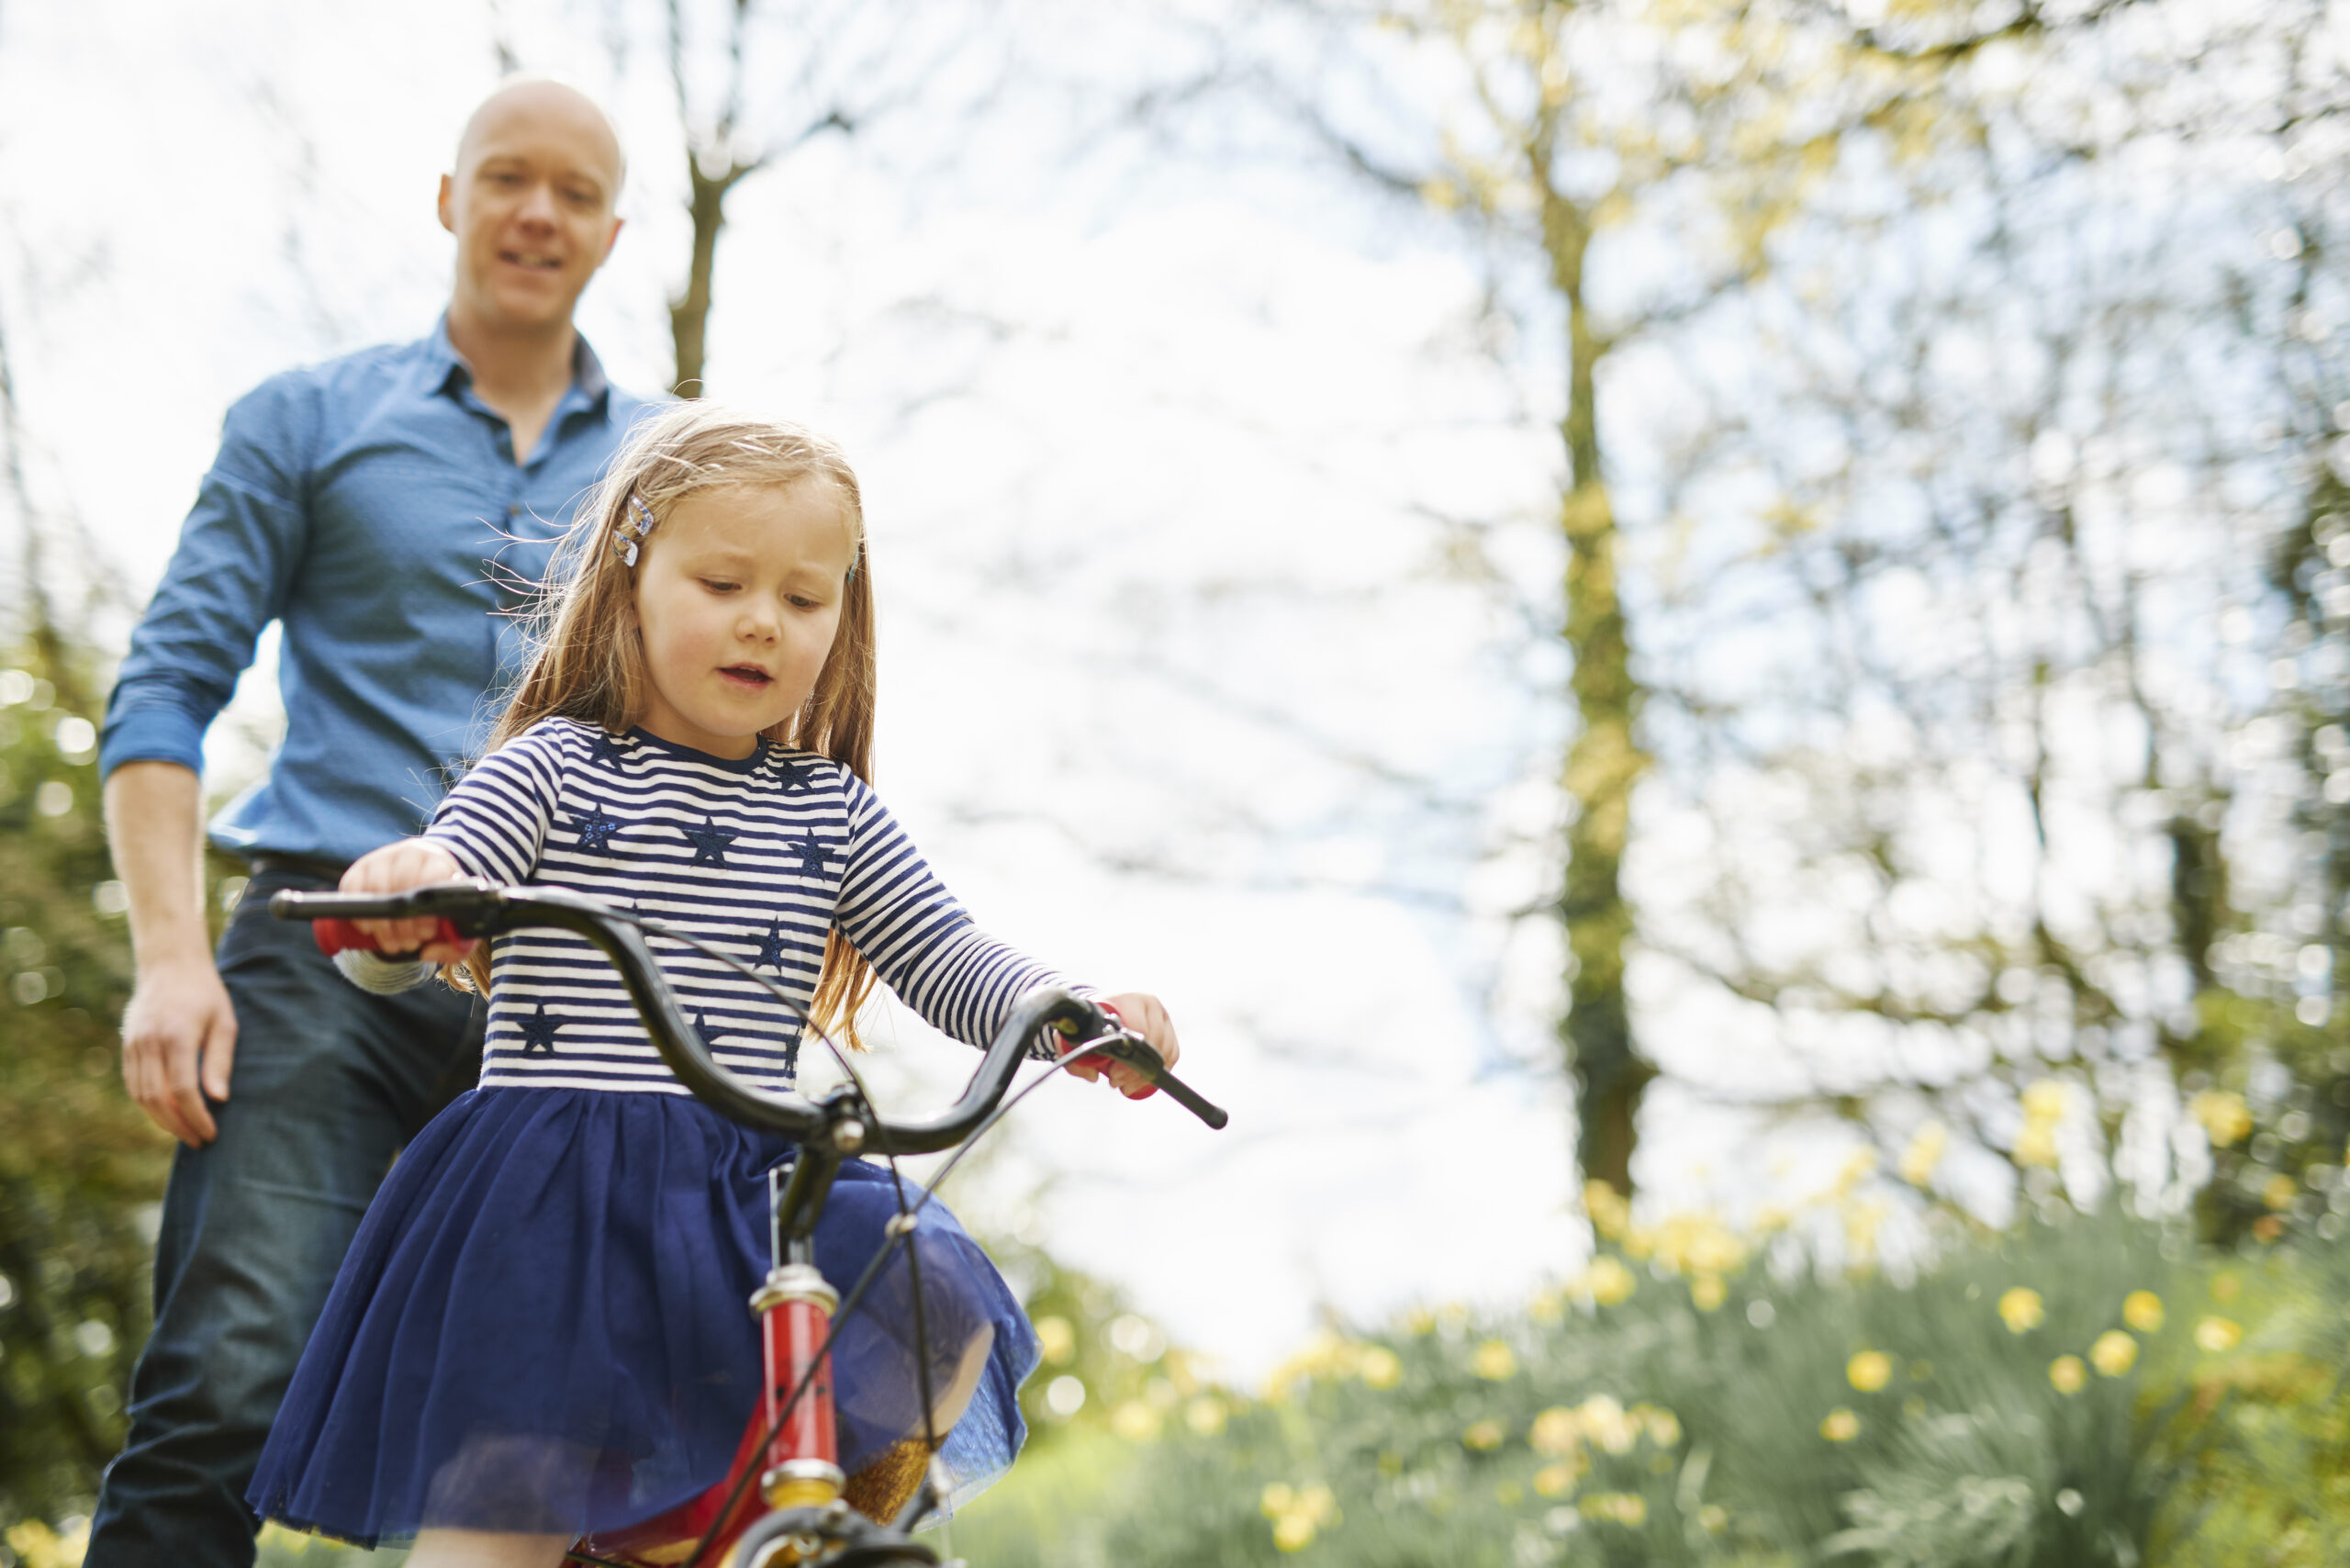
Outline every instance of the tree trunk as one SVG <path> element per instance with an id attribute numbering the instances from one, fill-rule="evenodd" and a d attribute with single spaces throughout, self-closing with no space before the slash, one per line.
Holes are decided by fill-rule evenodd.
<path id="1" fill-rule="evenodd" d="M 744 172 L 738 164 L 718 178 L 707 174 L 689 143 L 687 153 L 690 184 L 689 211 L 692 227 L 691 260 L 686 288 L 669 303 L 677 371 L 672 391 L 680 398 L 699 398 L 702 392 L 708 323 L 712 302 L 712 278 L 718 235 L 724 223 L 724 196 Z"/>
<path id="2" fill-rule="evenodd" d="M 1565 832 L 1566 866 L 1557 907 L 1567 940 L 1569 1010 L 1559 1029 L 1561 1049 L 1577 1088 L 1578 1162 L 1586 1180 L 1605 1181 L 1628 1197 L 1640 1100 L 1656 1070 L 1636 1049 L 1625 987 L 1625 955 L 1633 919 L 1619 881 L 1634 786 L 1651 764 L 1635 734 L 1642 693 L 1632 673 L 1617 573 L 1618 532 L 1601 461 L 1595 398 L 1595 372 L 1607 348 L 1593 330 L 1583 295 L 1583 263 L 1591 232 L 1589 214 L 1552 191 L 1545 199 L 1544 238 L 1556 290 L 1567 308 L 1570 388 L 1561 431 L 1570 476 L 1560 513 L 1566 554 L 1561 632 L 1574 660 L 1569 686 L 1581 724 L 1566 756 L 1561 783 L 1576 808 Z"/>

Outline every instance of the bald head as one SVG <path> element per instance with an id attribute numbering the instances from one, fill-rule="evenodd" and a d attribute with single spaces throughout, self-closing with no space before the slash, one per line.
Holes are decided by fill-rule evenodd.
<path id="1" fill-rule="evenodd" d="M 552 136 L 569 142 L 604 174 L 608 201 L 616 198 L 625 174 L 625 159 L 615 129 L 600 106 L 580 91 L 553 77 L 513 76 L 504 79 L 475 109 L 464 126 L 456 151 L 455 168 L 461 175 L 484 146 L 506 143 L 520 138 L 542 140 Z"/>
<path id="2" fill-rule="evenodd" d="M 564 83 L 534 77 L 509 79 L 482 102 L 468 119 L 459 143 L 454 171 L 440 181 L 439 219 L 459 240 L 450 319 L 452 332 L 520 334 L 555 345 L 568 344 L 572 307 L 610 251 L 621 225 L 614 211 L 625 165 L 611 123 L 593 100 Z"/>

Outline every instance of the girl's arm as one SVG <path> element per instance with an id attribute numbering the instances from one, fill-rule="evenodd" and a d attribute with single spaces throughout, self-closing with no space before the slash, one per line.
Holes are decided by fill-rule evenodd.
<path id="1" fill-rule="evenodd" d="M 448 792 L 424 835 L 396 842 L 367 854 L 347 869 L 339 887 L 345 892 L 393 893 L 475 875 L 503 884 L 520 883 L 534 867 L 558 796 L 562 746 L 571 727 L 544 723 L 482 759 Z M 364 953 L 339 956 L 339 965 L 353 981 L 371 991 L 398 991 L 415 984 L 440 964 L 461 962 L 474 945 L 431 941 L 438 923 L 429 918 L 357 921 L 359 929 L 396 954 L 420 950 L 416 963 L 391 963 Z"/>
<path id="2" fill-rule="evenodd" d="M 847 782 L 850 835 L 835 917 L 837 926 L 898 995 L 935 1028 L 983 1049 L 1019 998 L 1040 984 L 1069 983 L 1053 970 L 982 932 L 929 868 L 902 830 L 869 789 L 852 778 Z M 1171 1064 L 1181 1053 L 1170 1018 L 1158 998 L 1142 992 L 1102 998 L 1089 988 L 1075 987 L 1111 1005 Z M 1108 1068 L 1112 1082 L 1132 1096 L 1149 1092 L 1132 1069 L 1115 1062 Z M 1102 1066 L 1090 1060 L 1072 1063 L 1070 1070 L 1091 1081 L 1102 1076 Z"/>

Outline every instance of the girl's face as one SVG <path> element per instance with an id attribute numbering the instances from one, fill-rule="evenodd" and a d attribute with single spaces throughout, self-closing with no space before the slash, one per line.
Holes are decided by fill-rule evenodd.
<path id="1" fill-rule="evenodd" d="M 811 478 L 791 484 L 697 490 L 676 502 L 646 542 L 635 572 L 634 606 L 650 676 L 651 694 L 640 724 L 661 739 L 722 756 L 740 759 L 755 751 L 758 734 L 800 711 L 813 690 L 837 629 L 855 543 L 835 487 L 826 479 Z"/>

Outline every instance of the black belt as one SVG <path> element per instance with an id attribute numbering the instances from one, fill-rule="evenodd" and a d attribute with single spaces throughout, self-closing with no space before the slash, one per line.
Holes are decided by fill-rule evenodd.
<path id="1" fill-rule="evenodd" d="M 348 863 L 319 857 L 271 852 L 253 855 L 250 861 L 251 871 L 255 875 L 281 874 L 297 875 L 338 883 L 348 868 Z"/>

